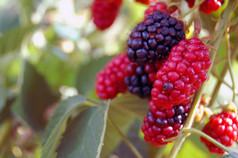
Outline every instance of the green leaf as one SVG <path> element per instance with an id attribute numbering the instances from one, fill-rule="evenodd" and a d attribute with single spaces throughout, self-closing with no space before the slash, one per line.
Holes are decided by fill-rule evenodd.
<path id="1" fill-rule="evenodd" d="M 4 35 L 0 36 L 0 41 L 1 45 L 0 46 L 0 55 L 6 54 L 7 53 L 11 51 L 15 51 L 19 49 L 20 49 L 22 43 L 24 38 L 37 26 L 31 25 L 29 25 L 24 27 L 20 27 L 7 31 L 9 32 L 4 33 Z"/>
<path id="2" fill-rule="evenodd" d="M 57 158 L 75 158 L 80 156 L 80 158 L 99 158 L 101 150 L 103 143 L 106 125 L 107 116 L 108 110 L 109 105 L 105 105 L 102 107 L 92 107 L 85 110 L 72 121 L 67 127 L 60 144 L 57 150 Z"/>
<path id="3" fill-rule="evenodd" d="M 146 116 L 146 114 L 148 110 L 148 101 L 146 100 L 141 99 L 138 97 L 134 95 L 130 94 L 127 94 L 119 96 L 110 103 L 109 115 L 112 120 L 119 128 L 122 132 L 122 133 L 126 135 L 131 125 L 134 121 L 136 115 L 142 117 Z M 110 123 L 107 125 L 104 143 L 103 149 L 101 155 L 101 157 L 106 157 L 118 146 L 121 141 L 121 139 L 118 134 L 111 125 Z"/>
<path id="4" fill-rule="evenodd" d="M 51 92 L 51 90 L 44 78 L 44 77 L 35 70 L 34 66 L 29 63 L 28 61 L 24 61 L 24 68 L 21 80 L 22 80 L 22 83 L 20 91 L 20 95 L 17 101 L 17 103 L 14 107 L 14 112 L 21 116 L 33 129 L 38 130 L 43 130 L 46 124 L 46 120 L 43 118 L 46 108 L 57 101 L 58 100 L 58 96 Z"/>
<path id="5" fill-rule="evenodd" d="M 76 87 L 78 90 L 79 94 L 87 94 L 91 91 L 94 86 L 94 83 L 96 75 L 106 64 L 112 57 L 105 56 L 98 59 L 93 59 L 86 64 L 84 65 L 80 65 L 78 74 L 77 75 L 76 83 Z"/>
<path id="6" fill-rule="evenodd" d="M 111 102 L 111 106 L 119 106 L 125 110 L 129 111 L 129 112 L 138 116 L 142 118 L 144 118 L 146 115 L 148 111 L 149 107 L 149 101 L 146 99 L 142 99 L 136 96 L 129 93 L 122 95 L 118 97 Z"/>
<path id="7" fill-rule="evenodd" d="M 5 93 L 7 93 L 4 87 L 0 85 L 0 111 L 2 111 L 6 102 L 7 94 Z"/>
<path id="8" fill-rule="evenodd" d="M 86 101 L 86 98 L 80 95 L 79 95 L 67 99 L 67 100 L 62 101 L 60 104 L 56 109 L 50 121 L 50 122 L 47 126 L 46 132 L 43 141 L 43 148 L 41 154 L 41 158 L 51 158 L 56 156 L 56 154 L 55 152 L 57 148 L 59 141 L 65 129 L 67 121 L 69 118 L 77 109 L 82 108 Z"/>

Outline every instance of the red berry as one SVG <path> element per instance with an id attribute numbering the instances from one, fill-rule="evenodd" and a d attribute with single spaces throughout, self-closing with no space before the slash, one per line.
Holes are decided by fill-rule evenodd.
<path id="1" fill-rule="evenodd" d="M 194 6 L 195 2 L 195 0 L 186 0 L 186 1 L 188 4 L 189 8 L 192 8 Z"/>
<path id="2" fill-rule="evenodd" d="M 93 20 L 98 29 L 103 30 L 104 30 L 110 27 L 113 23 L 116 18 L 119 11 L 120 7 L 122 3 L 122 0 L 94 0 L 94 1 L 91 8 L 92 12 L 92 14 Z"/>
<path id="3" fill-rule="evenodd" d="M 197 38 L 192 38 L 192 39 L 180 41 L 178 45 L 174 46 L 171 51 L 167 61 L 163 64 L 162 68 L 158 71 L 156 76 L 157 78 L 151 92 L 152 96 L 152 101 L 157 105 L 162 105 L 164 109 L 168 109 L 175 105 L 179 105 L 179 104 L 188 102 L 191 95 L 192 95 L 200 88 L 201 84 L 205 81 L 207 77 L 206 73 L 211 63 L 210 57 L 210 53 L 206 46 Z"/>
<path id="4" fill-rule="evenodd" d="M 130 61 L 140 64 L 151 63 L 155 61 L 159 61 L 163 59 L 168 55 L 170 51 L 173 46 L 178 44 L 179 41 L 185 38 L 185 34 L 183 30 L 183 23 L 179 21 L 175 18 L 164 12 L 158 11 L 154 11 L 152 14 L 148 15 L 144 21 L 139 23 L 133 30 L 128 39 L 128 49 L 127 54 Z"/>
<path id="5" fill-rule="evenodd" d="M 153 5 L 151 5 L 146 9 L 144 17 L 145 17 L 145 20 L 147 16 L 151 14 L 153 14 L 154 11 L 159 11 L 166 12 L 167 6 L 164 2 L 158 2 Z"/>
<path id="6" fill-rule="evenodd" d="M 118 93 L 121 93 L 126 91 L 127 87 L 124 81 L 126 74 L 125 70 L 127 66 L 131 63 L 125 53 L 124 53 L 115 57 L 107 64 L 105 68 L 98 73 L 96 77 L 96 82 L 95 86 L 96 88 L 96 92 L 99 98 L 104 99 L 111 99 L 117 96 Z"/>
<path id="7" fill-rule="evenodd" d="M 205 13 L 206 14 L 210 14 L 214 11 L 218 10 L 222 4 L 223 4 L 225 0 L 206 0 L 199 6 L 199 10 Z M 194 5 L 195 3 L 195 0 L 186 0 L 188 4 L 188 5 L 191 9 Z"/>
<path id="8" fill-rule="evenodd" d="M 211 116 L 209 121 L 202 130 L 203 132 L 212 137 L 222 144 L 226 146 L 231 146 L 233 143 L 234 142 L 238 140 L 238 118 L 237 113 L 224 111 L 220 113 L 212 116 Z M 224 154 L 225 151 L 221 149 L 212 143 L 205 139 L 206 138 L 201 137 L 201 141 L 208 147 L 209 151 L 213 153 Z"/>
<path id="9" fill-rule="evenodd" d="M 177 136 L 179 131 L 183 126 L 184 122 L 187 117 L 191 107 L 190 103 L 178 105 L 166 110 L 161 107 L 163 106 L 157 106 L 151 101 L 150 100 L 149 107 L 150 109 L 147 115 L 144 119 L 144 123 L 142 127 L 142 130 L 144 134 L 144 138 L 147 142 L 151 142 L 154 146 L 159 146 L 167 144 L 166 139 Z"/>

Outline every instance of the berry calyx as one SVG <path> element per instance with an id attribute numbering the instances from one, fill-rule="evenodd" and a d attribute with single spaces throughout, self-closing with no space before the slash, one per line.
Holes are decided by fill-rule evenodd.
<path id="1" fill-rule="evenodd" d="M 178 44 L 179 41 L 185 38 L 185 35 L 183 29 L 183 23 L 175 18 L 164 12 L 158 11 L 154 11 L 153 14 L 148 15 L 144 21 L 139 23 L 133 30 L 128 39 L 128 48 L 127 55 L 130 61 L 140 64 L 151 63 L 155 61 L 159 61 L 163 59 L 168 56 L 170 51 L 173 46 Z"/>
<path id="2" fill-rule="evenodd" d="M 211 116 L 209 121 L 202 130 L 202 131 L 216 140 L 222 144 L 226 146 L 231 146 L 233 143 L 234 142 L 238 140 L 238 118 L 237 113 L 224 111 L 220 113 L 212 116 Z M 225 151 L 215 145 L 209 141 L 202 137 L 201 136 L 201 141 L 206 145 L 211 153 L 224 154 Z"/>
<path id="3" fill-rule="evenodd" d="M 206 46 L 202 43 L 200 39 L 192 38 L 192 39 L 180 41 L 178 45 L 174 46 L 171 51 L 167 61 L 163 64 L 162 68 L 158 71 L 156 76 L 157 78 L 154 83 L 153 88 L 151 92 L 152 97 L 152 101 L 158 106 L 162 105 L 164 109 L 168 109 L 175 105 L 180 105 L 178 104 L 189 102 L 190 96 L 194 94 L 196 90 L 198 90 L 203 82 L 207 79 L 207 71 L 211 63 L 210 57 L 210 53 Z"/>
<path id="4" fill-rule="evenodd" d="M 122 3 L 122 0 L 94 0 L 94 1 L 91 8 L 93 20 L 94 24 L 96 25 L 98 29 L 103 30 L 107 29 L 108 28 L 112 25 L 116 18 L 118 14 L 120 7 Z"/>
<path id="5" fill-rule="evenodd" d="M 122 93 L 126 91 L 127 87 L 127 86 L 124 81 L 126 74 L 125 70 L 127 66 L 131 63 L 125 53 L 121 54 L 120 54 L 112 59 L 105 67 L 105 68 L 98 73 L 96 77 L 96 85 L 95 83 L 96 92 L 99 98 L 104 99 L 112 99 L 116 97 L 118 93 Z"/>
<path id="6" fill-rule="evenodd" d="M 173 107 L 169 109 L 163 109 L 162 106 L 156 106 L 151 100 L 149 104 L 150 109 L 147 115 L 144 119 L 144 123 L 142 127 L 142 130 L 144 134 L 144 138 L 146 142 L 151 142 L 153 146 L 161 146 L 171 142 L 166 142 L 166 139 L 172 138 L 177 136 L 180 129 L 182 128 L 185 121 L 191 108 L 190 103 L 178 105 Z"/>

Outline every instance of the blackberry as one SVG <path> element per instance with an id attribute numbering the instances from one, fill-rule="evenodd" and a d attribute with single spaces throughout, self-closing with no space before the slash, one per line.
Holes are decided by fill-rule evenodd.
<path id="1" fill-rule="evenodd" d="M 128 48 L 127 55 L 130 61 L 140 64 L 144 64 L 150 62 L 158 61 L 162 59 L 169 54 L 170 51 L 173 46 L 178 44 L 179 41 L 185 38 L 183 23 L 175 18 L 164 12 L 158 11 L 154 11 L 152 14 L 148 15 L 144 21 L 139 23 L 133 30 L 128 39 Z"/>
<path id="2" fill-rule="evenodd" d="M 224 111 L 218 114 L 210 116 L 210 120 L 205 126 L 202 130 L 202 131 L 215 139 L 222 144 L 226 146 L 231 146 L 233 143 L 234 142 L 238 140 L 238 118 L 237 113 Z M 208 147 L 209 151 L 213 153 L 224 154 L 224 150 L 221 149 L 212 143 L 205 139 L 206 138 L 201 137 L 201 141 Z"/>
<path id="3" fill-rule="evenodd" d="M 153 102 L 157 105 L 162 105 L 164 109 L 168 109 L 175 105 L 188 102 L 191 95 L 195 94 L 195 91 L 199 89 L 201 85 L 207 78 L 207 71 L 211 63 L 210 57 L 210 53 L 206 46 L 200 40 L 196 38 L 191 38 L 193 39 L 179 41 L 179 44 L 173 47 L 167 60 L 159 70 L 156 75 L 157 78 L 153 85 L 153 88 L 151 92 Z"/>
<path id="4" fill-rule="evenodd" d="M 93 20 L 94 24 L 96 25 L 98 29 L 103 30 L 107 29 L 108 28 L 112 25 L 116 18 L 118 14 L 120 7 L 122 3 L 122 0 L 112 0 L 108 1 L 102 0 L 94 0 L 94 1 L 91 8 Z"/>
<path id="5" fill-rule="evenodd" d="M 127 87 L 124 81 L 126 74 L 125 70 L 127 66 L 131 63 L 125 53 L 121 54 L 119 54 L 119 55 L 115 57 L 110 61 L 109 62 L 104 69 L 99 72 L 96 77 L 96 82 L 95 86 L 96 88 L 96 92 L 99 98 L 104 99 L 112 99 L 116 97 L 118 93 L 122 93 L 126 91 L 127 89 Z"/>
<path id="6" fill-rule="evenodd" d="M 162 62 L 156 62 L 153 64 L 149 64 L 141 65 L 133 63 L 129 64 L 126 71 L 127 75 L 125 78 L 125 82 L 127 85 L 128 90 L 133 94 L 134 94 L 142 98 L 150 98 L 151 96 L 151 92 L 152 86 L 155 80 L 156 73 L 161 66 Z"/>
<path id="7" fill-rule="evenodd" d="M 147 115 L 144 119 L 144 123 L 142 127 L 142 130 L 144 134 L 144 138 L 146 142 L 151 142 L 153 146 L 161 146 L 171 142 L 166 142 L 166 139 L 177 136 L 179 131 L 183 126 L 184 122 L 187 117 L 191 107 L 190 103 L 178 105 L 173 107 L 169 109 L 163 109 L 162 106 L 157 106 L 151 101 L 150 100 L 149 107 L 150 107 L 149 111 Z"/>

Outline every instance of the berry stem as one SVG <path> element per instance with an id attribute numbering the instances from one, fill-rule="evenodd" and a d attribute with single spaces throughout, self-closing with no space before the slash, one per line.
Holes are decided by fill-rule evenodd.
<path id="1" fill-rule="evenodd" d="M 224 79 L 225 78 L 221 78 L 213 71 L 210 73 L 215 77 L 221 82 L 227 86 L 228 88 L 232 89 L 232 86 L 227 83 Z"/>
<path id="2" fill-rule="evenodd" d="M 220 148 L 227 152 L 231 152 L 229 149 L 217 141 L 216 140 L 205 133 L 197 129 L 193 128 L 188 128 L 190 129 L 183 129 L 183 132 L 186 133 L 193 133 L 198 135 L 206 139 Z"/>
<path id="3" fill-rule="evenodd" d="M 215 40 L 213 43 L 214 48 L 217 50 L 219 50 L 223 37 L 224 36 L 219 36 L 224 34 L 226 30 L 223 28 L 226 28 L 231 16 L 233 10 L 236 3 L 236 1 L 229 1 L 227 7 L 221 17 L 221 18 L 217 33 L 219 34 L 219 35 Z M 192 108 L 188 117 L 185 126 L 183 127 L 188 129 L 191 128 L 195 117 L 196 111 L 197 107 L 198 109 L 199 104 L 203 91 L 205 84 L 206 83 L 203 83 L 200 89 L 201 90 L 198 90 L 194 97 L 194 100 L 192 104 Z M 178 136 L 177 140 L 174 144 L 169 155 L 166 157 L 171 158 L 175 158 L 181 147 L 183 143 L 188 135 L 184 135 L 181 131 Z M 213 51 L 215 52 L 211 54 L 211 59 L 212 63 L 210 68 L 208 72 L 209 75 L 214 64 L 215 59 L 218 52 L 219 51 Z M 212 99 L 216 100 L 213 98 L 212 98 Z"/>
<path id="4" fill-rule="evenodd" d="M 156 154 L 155 157 L 156 158 L 162 158 L 164 153 L 164 151 L 166 147 L 166 145 L 159 147 L 159 149 Z"/>
<path id="5" fill-rule="evenodd" d="M 109 122 L 118 134 L 126 144 L 131 150 L 135 155 L 137 158 L 143 158 L 142 156 L 132 143 L 130 142 L 120 130 L 117 126 L 108 115 L 108 120 Z"/>
<path id="6" fill-rule="evenodd" d="M 214 90 L 213 91 L 212 95 L 211 99 L 212 98 L 209 104 L 209 107 L 212 107 L 214 104 L 218 95 L 220 88 L 224 80 L 226 74 L 228 70 L 228 65 L 225 65 L 220 76 L 216 78 L 220 78 L 219 79 L 216 85 Z M 236 43 L 235 41 L 234 46 L 231 52 L 231 59 L 234 59 L 235 57 L 238 53 L 238 40 L 236 40 Z"/>
<path id="7" fill-rule="evenodd" d="M 198 2 L 197 1 L 194 7 L 192 8 L 187 12 L 183 15 L 181 16 L 181 20 L 182 19 L 191 13 L 199 7 L 205 0 L 202 0 Z"/>
<path id="8" fill-rule="evenodd" d="M 235 80 L 234 75 L 232 71 L 231 57 L 230 46 L 230 37 L 228 31 L 230 30 L 228 29 L 227 28 L 225 36 L 226 42 L 226 54 L 228 66 L 228 68 L 232 82 L 232 84 L 233 96 L 232 101 L 235 102 L 235 92 L 236 94 L 235 89 L 236 91 L 235 86 Z"/>

